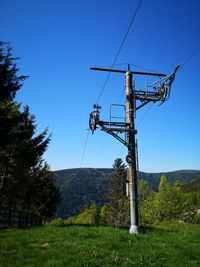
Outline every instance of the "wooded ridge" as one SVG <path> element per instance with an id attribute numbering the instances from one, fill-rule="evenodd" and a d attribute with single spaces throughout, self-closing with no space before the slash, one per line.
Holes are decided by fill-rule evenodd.
<path id="1" fill-rule="evenodd" d="M 75 215 L 79 213 L 85 208 L 89 206 L 93 201 L 98 205 L 102 205 L 107 202 L 105 197 L 110 184 L 111 177 L 114 169 L 104 168 L 78 168 L 76 169 L 67 169 L 56 171 L 54 171 L 54 175 L 56 182 L 60 189 L 62 198 L 61 202 L 58 207 L 54 217 L 62 217 L 60 216 L 69 217 Z M 154 190 L 157 190 L 161 175 L 165 175 L 168 181 L 172 184 L 176 181 L 178 181 L 182 184 L 184 184 L 183 189 L 185 191 L 196 191 L 200 189 L 197 185 L 196 187 L 193 181 L 200 179 L 200 170 L 178 170 L 180 171 L 153 173 L 139 172 L 139 179 L 147 180 L 149 184 L 151 184 Z M 191 187 L 191 180 L 193 185 Z M 199 185 L 200 183 L 195 183 Z"/>

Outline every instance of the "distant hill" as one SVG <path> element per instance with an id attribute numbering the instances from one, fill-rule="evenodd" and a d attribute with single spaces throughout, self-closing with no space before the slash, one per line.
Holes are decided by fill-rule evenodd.
<path id="1" fill-rule="evenodd" d="M 150 173 L 140 172 L 139 175 L 139 179 L 144 179 L 146 180 L 153 186 L 154 190 L 157 190 L 161 175 L 165 175 L 168 181 L 172 184 L 177 181 L 178 181 L 182 184 L 186 183 L 195 179 L 200 178 L 200 170 L 180 170 L 176 171 L 170 172 Z"/>
<path id="2" fill-rule="evenodd" d="M 99 169 L 91 168 L 78 168 L 76 169 L 70 169 L 55 171 L 54 173 L 56 181 L 60 188 L 62 197 L 62 200 L 59 206 L 55 215 L 57 217 L 63 216 L 65 217 L 69 217 L 76 214 L 80 212 L 91 203 L 94 202 L 100 205 L 106 202 L 105 196 L 108 188 L 113 170 L 112 169 L 98 168 Z M 187 187 L 192 187 L 190 182 L 200 177 L 200 171 L 192 170 L 182 170 L 178 171 L 162 173 L 151 173 L 139 172 L 139 179 L 144 179 L 148 181 L 156 191 L 158 186 L 161 175 L 165 175 L 170 183 L 174 183 L 176 181 L 180 181 L 184 186 L 184 191 L 187 191 Z M 197 186 L 197 181 L 193 187 Z"/>
<path id="3" fill-rule="evenodd" d="M 195 179 L 191 181 L 189 181 L 183 184 L 182 186 L 182 190 L 185 192 L 189 192 L 200 191 L 200 178 L 196 178 L 198 179 Z"/>
<path id="4" fill-rule="evenodd" d="M 80 169 L 71 169 L 56 171 L 54 173 L 56 181 L 60 188 L 62 197 L 62 200 L 59 206 L 55 215 L 58 216 L 62 216 L 69 217 L 78 213 L 83 209 L 89 205 L 90 203 L 95 202 L 100 205 L 105 203 L 105 196 L 110 180 L 112 173 L 112 169 L 98 169 L 82 168 Z"/>

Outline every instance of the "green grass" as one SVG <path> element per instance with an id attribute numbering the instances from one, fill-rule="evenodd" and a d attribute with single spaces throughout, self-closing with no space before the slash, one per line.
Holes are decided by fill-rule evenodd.
<path id="1" fill-rule="evenodd" d="M 200 266 L 200 225 L 192 225 L 176 222 L 169 222 L 152 226 L 145 230 L 145 234 L 136 236 L 129 234 L 127 230 L 107 227 L 95 227 L 73 226 L 63 227 L 51 226 L 47 226 L 23 230 L 13 229 L 8 229 L 0 230 L 0 267 L 6 267 L 12 266 L 15 267 L 31 266 L 38 267 L 78 267 L 95 266 L 93 267 L 120 266 L 142 266 L 146 267 L 151 266 L 189 267 L 196 266 Z"/>

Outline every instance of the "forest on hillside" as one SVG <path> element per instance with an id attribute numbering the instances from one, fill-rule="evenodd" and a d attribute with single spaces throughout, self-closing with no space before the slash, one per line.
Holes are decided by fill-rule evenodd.
<path id="1" fill-rule="evenodd" d="M 108 169 L 81 168 L 77 169 L 69 169 L 57 171 L 54 172 L 54 175 L 56 182 L 60 189 L 61 193 L 61 201 L 59 205 L 55 214 L 55 217 L 69 217 L 78 214 L 92 203 L 96 203 L 97 205 L 101 205 L 107 202 L 106 195 L 108 191 L 113 173 L 113 169 Z M 170 184 L 174 184 L 178 180 L 183 186 L 183 190 L 186 191 L 191 190 L 191 182 L 193 185 L 195 178 L 197 181 L 200 176 L 200 171 L 190 170 L 183 170 L 179 171 L 164 173 L 151 173 L 139 172 L 138 176 L 140 180 L 145 180 L 152 186 L 153 190 L 158 191 L 158 187 L 161 175 L 165 175 Z M 197 187 L 193 186 L 192 189 L 194 191 L 200 190 L 200 187 L 196 186 Z"/>
<path id="2" fill-rule="evenodd" d="M 90 172 L 96 173 L 96 178 L 101 172 L 98 170 L 84 169 L 76 170 L 76 174 L 79 174 L 78 182 L 80 185 L 80 179 L 86 186 L 82 192 L 80 187 L 80 191 L 76 191 L 77 195 L 73 195 L 78 203 L 77 207 L 73 206 L 74 209 L 78 208 L 75 213 L 70 216 L 64 216 L 65 218 L 54 219 L 51 223 L 64 225 L 67 224 L 83 224 L 106 225 L 111 225 L 117 227 L 126 227 L 130 226 L 130 192 L 128 188 L 127 177 L 127 171 L 126 166 L 120 158 L 114 160 L 112 172 L 109 172 L 109 179 L 107 175 L 107 188 L 104 187 L 102 198 L 103 201 L 99 201 L 100 199 L 101 190 L 96 191 L 97 201 L 95 202 L 95 193 L 94 189 L 95 181 L 87 180 L 86 177 Z M 163 173 L 159 179 L 158 186 L 155 191 L 149 182 L 144 179 L 139 179 L 139 221 L 142 226 L 164 221 L 177 220 L 189 223 L 200 223 L 200 217 L 199 213 L 200 205 L 200 192 L 199 188 L 193 188 L 193 191 L 188 191 L 187 183 L 180 184 L 180 181 L 173 182 L 173 178 L 171 183 Z M 87 196 L 92 196 L 88 200 L 93 200 L 86 205 L 87 201 L 84 197 L 85 192 Z M 71 182 L 76 187 L 75 181 L 74 176 L 69 176 L 73 179 L 68 184 L 69 187 Z M 85 206 L 81 207 L 81 199 L 85 200 Z M 64 192 L 70 199 L 70 190 Z M 178 171 L 182 174 L 190 173 L 190 171 Z M 199 179 L 198 177 L 196 180 L 192 180 L 191 185 L 195 181 L 195 185 Z M 84 192 L 87 188 L 94 191 Z M 63 206 L 67 207 L 67 202 L 63 202 Z M 91 187 L 87 187 L 87 182 L 90 182 Z M 99 179 L 97 184 L 99 190 L 100 180 Z M 183 175 L 183 182 L 185 178 L 185 175 Z M 71 203 L 73 205 L 73 199 Z"/>

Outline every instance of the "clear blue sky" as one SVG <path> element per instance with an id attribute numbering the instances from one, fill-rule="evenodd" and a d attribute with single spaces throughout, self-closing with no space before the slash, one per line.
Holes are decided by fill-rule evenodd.
<path id="1" fill-rule="evenodd" d="M 107 73 L 94 72 L 89 70 L 90 66 L 108 66 L 112 64 L 139 0 L 28 0 L 1 0 L 1 16 L 0 39 L 11 43 L 14 48 L 14 54 L 21 57 L 19 62 L 20 72 L 25 75 L 29 75 L 17 97 L 18 101 L 29 105 L 31 111 L 36 117 L 38 133 L 48 126 L 53 138 L 44 157 L 50 165 L 52 170 L 80 167 L 82 155 L 88 127 L 88 117 L 106 79 Z M 146 107 L 137 114 L 136 123 L 138 131 L 139 155 L 140 170 L 149 172 L 168 171 L 183 169 L 200 169 L 200 51 L 198 51 L 179 72 L 173 85 L 170 100 L 163 105 L 159 106 Z M 116 64 L 131 63 L 166 73 L 171 73 L 175 65 L 187 59 L 200 44 L 200 0 L 143 0 L 143 2 L 116 63 Z M 127 152 L 118 141 L 99 130 L 89 136 L 82 167 L 111 167 L 114 160 L 118 157 L 125 158 Z M 102 119 L 107 120 L 109 116 L 109 106 L 113 103 L 123 103 L 124 76 L 120 74 L 112 74 L 100 100 L 102 107 Z M 136 80 L 136 87 L 145 82 Z M 124 65 L 115 67 L 122 68 L 127 67 Z"/>

